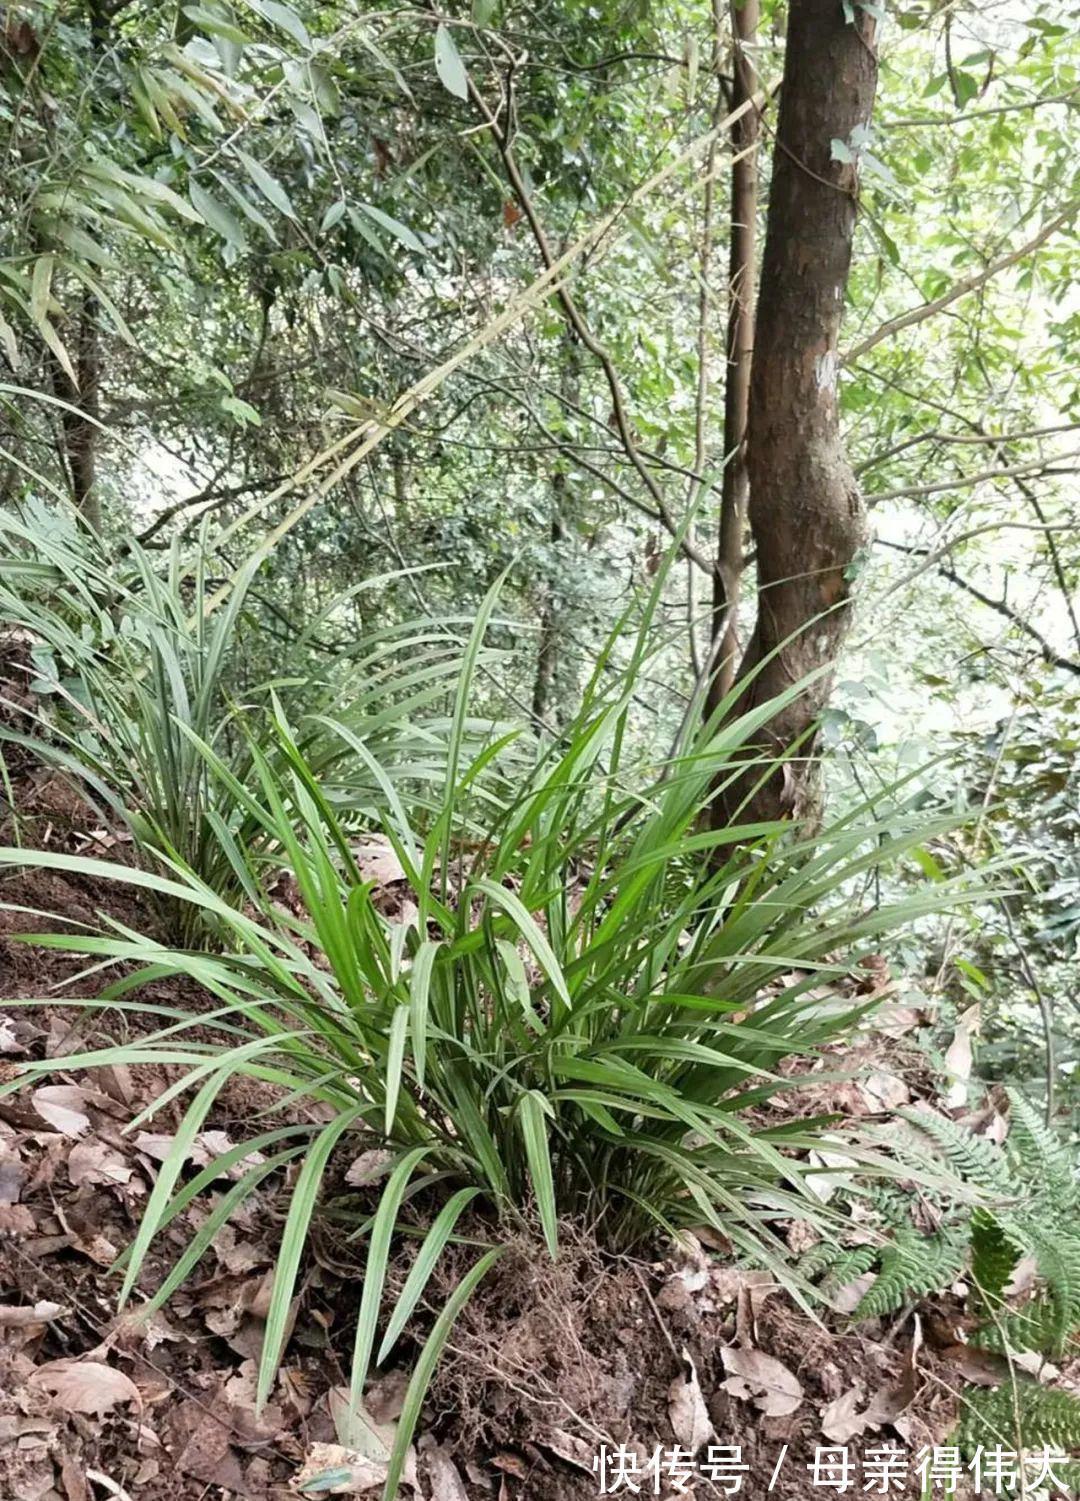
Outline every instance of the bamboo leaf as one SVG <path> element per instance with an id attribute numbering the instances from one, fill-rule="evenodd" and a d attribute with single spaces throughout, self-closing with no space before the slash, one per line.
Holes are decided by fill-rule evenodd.
<path id="1" fill-rule="evenodd" d="M 287 193 L 278 180 L 259 162 L 242 149 L 236 148 L 237 155 L 255 186 L 269 203 L 285 216 L 295 220 L 297 216 Z"/>
<path id="2" fill-rule="evenodd" d="M 389 214 L 375 206 L 364 202 L 357 201 L 355 207 L 395 238 L 408 249 L 420 252 L 424 251 L 423 244 L 413 231 Z"/>
<path id="3" fill-rule="evenodd" d="M 463 100 L 468 99 L 468 79 L 464 64 L 449 28 L 442 22 L 436 27 L 435 42 L 435 65 L 437 74 L 444 87 L 455 96 Z"/>

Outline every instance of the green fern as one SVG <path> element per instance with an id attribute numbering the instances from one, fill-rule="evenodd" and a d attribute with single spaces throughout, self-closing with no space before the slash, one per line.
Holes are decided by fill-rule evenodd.
<path id="1" fill-rule="evenodd" d="M 1016 1197 L 1018 1193 L 1017 1182 L 1012 1175 L 1007 1158 L 988 1138 L 982 1137 L 953 1121 L 933 1112 L 903 1112 L 906 1120 L 934 1141 L 943 1157 L 959 1178 L 967 1185 L 986 1194 L 1005 1199 Z"/>
<path id="2" fill-rule="evenodd" d="M 1019 1381 L 994 1389 L 977 1390 L 966 1400 L 964 1413 L 955 1435 L 955 1441 L 967 1460 L 972 1460 L 979 1449 L 987 1450 L 999 1445 L 1007 1449 L 1037 1452 L 1045 1448 L 1052 1453 L 1068 1455 L 1080 1449 L 1080 1401 L 1070 1393 L 1046 1387 L 1031 1381 Z M 1080 1488 L 1080 1463 L 1054 1465 L 1055 1475 L 1073 1492 Z"/>
<path id="3" fill-rule="evenodd" d="M 863 1273 L 876 1268 L 878 1276 L 854 1310 L 854 1318 L 883 1317 L 969 1274 L 974 1290 L 970 1307 L 983 1318 L 973 1342 L 987 1349 L 1040 1352 L 1058 1360 L 1080 1330 L 1080 1196 L 1068 1142 L 1048 1129 L 1028 1100 L 1015 1091 L 1009 1091 L 1011 1130 L 1003 1146 L 933 1112 L 905 1112 L 905 1118 L 917 1130 L 900 1150 L 913 1166 L 941 1168 L 942 1157 L 962 1184 L 981 1200 L 972 1210 L 946 1185 L 923 1184 L 919 1201 L 938 1223 L 933 1233 L 919 1233 L 912 1221 L 911 1196 L 890 1183 L 862 1186 L 859 1199 L 872 1208 L 887 1238 L 883 1247 L 818 1243 L 803 1258 L 799 1269 L 826 1296 Z M 1025 1308 L 1008 1309 L 1005 1293 L 1016 1266 L 1025 1255 L 1034 1259 L 1038 1275 L 1037 1294 Z M 933 1161 L 927 1156 L 927 1138 L 937 1153 Z"/>
<path id="4" fill-rule="evenodd" d="M 1009 1090 L 1010 1130 L 1004 1146 L 999 1147 L 954 1122 L 929 1113 L 910 1113 L 907 1118 L 935 1142 L 942 1155 L 968 1186 L 978 1190 L 991 1201 L 971 1212 L 970 1227 L 972 1277 L 985 1313 L 996 1315 L 1003 1309 L 1005 1288 L 1020 1257 L 1033 1257 L 1042 1286 L 1034 1302 L 1025 1309 L 988 1324 L 984 1342 L 989 1347 L 1000 1346 L 1004 1333 L 1019 1336 L 1018 1349 L 1033 1349 L 1058 1357 L 1080 1324 L 1080 1196 L 1068 1139 L 1049 1130 L 1029 1101 L 1016 1090 Z"/>
<path id="5" fill-rule="evenodd" d="M 879 1274 L 854 1311 L 854 1318 L 881 1317 L 897 1310 L 913 1300 L 949 1286 L 964 1270 L 967 1258 L 967 1241 L 961 1227 L 943 1226 L 934 1236 L 923 1237 L 911 1228 L 901 1233 L 882 1251 Z"/>
<path id="6" fill-rule="evenodd" d="M 820 1284 L 822 1292 L 829 1295 L 870 1270 L 877 1261 L 880 1253 L 876 1246 L 863 1244 L 849 1249 L 837 1248 L 839 1253 Z"/>
<path id="7" fill-rule="evenodd" d="M 827 1296 L 870 1269 L 878 1259 L 879 1251 L 876 1246 L 863 1244 L 848 1248 L 838 1243 L 821 1241 L 802 1255 L 798 1263 L 798 1270 L 801 1276 L 808 1281 L 818 1280 L 818 1285 L 822 1293 Z"/>
<path id="8" fill-rule="evenodd" d="M 839 1258 L 846 1254 L 840 1245 L 822 1240 L 818 1242 L 802 1254 L 798 1263 L 798 1270 L 805 1279 L 811 1280 L 823 1273 L 830 1273 Z"/>
<path id="9" fill-rule="evenodd" d="M 1069 1202 L 1075 1201 L 1077 1189 L 1073 1156 L 1068 1141 L 1050 1130 L 1025 1096 L 1018 1090 L 1011 1088 L 1006 1091 L 1010 1106 L 1010 1132 L 1005 1145 L 1017 1179 L 1022 1182 L 1025 1174 L 1033 1175 L 1035 1183 L 1054 1196 L 1064 1195 Z"/>
<path id="10" fill-rule="evenodd" d="M 1069 1336 L 1080 1323 L 1080 1238 L 1074 1229 L 1071 1234 L 1063 1231 L 1054 1236 L 1037 1231 L 1029 1232 L 1038 1270 L 1047 1287 L 1047 1294 L 1053 1310 L 1053 1324 L 1054 1338 L 1047 1352 L 1059 1356 Z"/>
<path id="11" fill-rule="evenodd" d="M 1001 1149 L 941 1117 L 921 1116 L 916 1121 L 966 1183 L 997 1201 L 974 1209 L 969 1222 L 972 1282 L 985 1319 L 973 1339 L 980 1347 L 1005 1353 L 1031 1351 L 1058 1358 L 1074 1345 L 1080 1324 L 1080 1197 L 1069 1142 L 1048 1128 L 1025 1096 L 1009 1089 L 1010 1132 Z M 955 1437 L 966 1459 L 997 1445 L 1030 1452 L 1045 1449 L 1068 1456 L 1080 1448 L 1080 1401 L 1069 1392 L 1044 1386 L 1017 1373 L 1001 1388 L 966 1393 L 964 1414 Z M 1006 1288 L 1021 1257 L 1033 1256 L 1042 1286 L 1031 1301 L 1019 1310 L 1005 1308 Z M 1055 1465 L 1056 1479 L 1073 1490 L 1080 1489 L 1080 1463 Z"/>
<path id="12" fill-rule="evenodd" d="M 1015 1352 L 1035 1352 L 1058 1355 L 1078 1343 L 1075 1335 L 1067 1336 L 1061 1348 L 1059 1344 L 1059 1315 L 1053 1301 L 1047 1298 L 1038 1298 L 1024 1308 L 1012 1311 L 1000 1311 L 973 1333 L 972 1343 L 982 1348 L 1000 1353 Z"/>
<path id="13" fill-rule="evenodd" d="M 991 1213 L 980 1207 L 974 1210 L 971 1217 L 971 1277 L 981 1301 L 989 1311 L 1000 1307 L 1004 1300 L 1004 1291 L 1020 1258 L 1021 1253 L 1014 1240 Z"/>

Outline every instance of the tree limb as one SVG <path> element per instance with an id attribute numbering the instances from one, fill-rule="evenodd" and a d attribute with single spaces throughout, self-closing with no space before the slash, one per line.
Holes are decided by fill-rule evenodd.
<path id="1" fill-rule="evenodd" d="M 894 500 L 925 497 L 934 494 L 972 486 L 989 481 L 1047 474 L 1077 473 L 1075 468 L 1059 469 L 1052 467 L 1066 460 L 1080 457 L 1080 449 L 1011 467 L 985 470 L 951 479 L 903 487 L 876 493 L 868 493 L 865 497 L 868 506 L 874 506 Z"/>
<path id="2" fill-rule="evenodd" d="M 981 270 L 962 279 L 937 298 L 913 308 L 881 325 L 878 329 L 841 355 L 841 363 L 846 365 L 861 357 L 886 339 L 937 314 L 956 301 L 983 286 L 1002 271 L 1018 263 L 1040 247 L 1071 220 L 1080 208 L 1080 199 L 1076 199 L 1044 225 L 1039 233 L 1019 247 L 989 264 Z"/>
<path id="3" fill-rule="evenodd" d="M 1060 654 L 1045 637 L 1003 598 L 997 599 L 987 594 L 969 580 L 959 574 L 948 563 L 939 563 L 936 568 L 937 574 L 953 584 L 1008 621 L 1036 644 L 1043 658 L 1049 665 L 1059 667 L 1080 677 L 1080 662 Z M 875 544 L 910 556 L 929 557 L 931 551 L 881 538 L 875 538 Z"/>
<path id="4" fill-rule="evenodd" d="M 663 492 L 639 451 L 628 416 L 626 399 L 619 376 L 609 352 L 592 331 L 565 284 L 559 283 L 555 289 L 555 295 L 574 334 L 600 365 L 609 391 L 616 432 L 629 460 L 649 493 L 657 514 L 666 530 L 679 540 L 682 553 L 710 573 L 713 562 L 684 534 L 669 509 Z M 557 261 L 537 211 L 519 170 L 512 148 L 509 121 L 505 129 L 501 127 L 475 84 L 470 79 L 469 92 L 489 128 L 515 195 L 529 225 L 545 268 L 550 271 Z"/>

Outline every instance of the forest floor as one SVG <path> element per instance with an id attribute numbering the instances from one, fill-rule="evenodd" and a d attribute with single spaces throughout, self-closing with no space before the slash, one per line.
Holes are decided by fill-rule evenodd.
<path id="1" fill-rule="evenodd" d="M 138 1063 L 79 1072 L 64 1066 L 72 1052 L 134 1036 L 154 1025 L 134 1012 L 80 1010 L 69 1003 L 80 959 L 11 938 L 48 925 L 26 908 L 97 926 L 102 912 L 145 931 L 154 919 L 126 889 L 40 871 L 6 873 L 0 890 L 0 997 L 41 999 L 40 1008 L 0 1004 L 0 1077 L 32 1057 L 56 1060 L 51 1083 L 0 1099 L 0 1496 L 11 1501 L 201 1501 L 205 1498 L 381 1493 L 378 1445 L 391 1434 L 417 1347 L 404 1344 L 364 1398 L 376 1431 L 369 1463 L 342 1449 L 338 1429 L 362 1271 L 362 1251 L 348 1234 L 364 1204 L 364 1158 L 332 1164 L 321 1215 L 303 1267 L 286 1355 L 270 1404 L 256 1411 L 255 1374 L 287 1184 L 274 1172 L 221 1231 L 166 1308 L 146 1319 L 117 1309 L 116 1255 L 131 1241 L 160 1162 L 179 1123 L 183 1101 L 175 1099 L 129 1130 L 181 1071 Z M 768 1273 L 744 1271 L 704 1234 L 647 1262 L 605 1257 L 582 1227 L 564 1226 L 562 1258 L 554 1264 L 527 1238 L 496 1266 L 457 1323 L 425 1407 L 402 1495 L 432 1501 L 580 1501 L 602 1494 L 723 1496 L 740 1476 L 742 1497 L 815 1495 L 843 1488 L 814 1472 L 816 1450 L 846 1445 L 853 1455 L 884 1445 L 913 1453 L 945 1442 L 978 1362 L 954 1327 L 961 1300 L 952 1294 L 891 1319 L 854 1323 L 847 1317 L 867 1282 L 842 1287 L 816 1320 L 801 1312 Z M 886 1119 L 889 1110 L 933 1091 L 924 1056 L 903 1035 L 916 1022 L 886 998 L 886 1024 L 843 1058 L 848 1082 L 814 1081 L 784 1098 L 784 1108 Z M 24 842 L 60 849 L 100 849 L 114 840 L 58 782 L 29 774 L 17 791 Z M 192 1168 L 251 1131 L 252 1116 L 272 1103 L 259 1084 L 239 1080 L 221 1094 L 192 1154 Z M 139 1282 L 149 1294 L 208 1213 L 198 1199 L 161 1234 Z M 704 1443 L 740 1447 L 741 1473 L 686 1466 L 686 1455 Z M 154 987 L 156 1002 L 200 1010 L 207 999 L 171 981 Z M 622 1446 L 640 1457 L 598 1472 L 599 1456 Z M 456 1277 L 452 1260 L 419 1321 L 421 1325 Z M 786 1231 L 795 1251 L 814 1238 L 809 1225 L 796 1221 Z M 656 1482 L 646 1464 L 658 1448 L 670 1474 Z M 389 1299 L 408 1270 L 405 1255 L 393 1268 Z"/>

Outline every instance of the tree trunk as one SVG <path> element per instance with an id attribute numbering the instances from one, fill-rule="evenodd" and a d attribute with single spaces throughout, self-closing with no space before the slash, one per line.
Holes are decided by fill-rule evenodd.
<path id="1" fill-rule="evenodd" d="M 833 155 L 856 156 L 860 128 L 870 121 L 877 78 L 873 19 L 854 2 L 850 21 L 840 0 L 790 0 L 785 60 L 752 363 L 748 427 L 749 518 L 757 562 L 758 608 L 756 626 L 739 668 L 739 679 L 761 666 L 739 701 L 741 711 L 763 703 L 837 657 L 849 619 L 849 568 L 865 538 L 863 506 L 840 440 L 837 393 L 839 332 L 857 210 L 857 166 Z M 815 780 L 810 755 L 814 725 L 832 686 L 827 673 L 817 678 L 770 722 L 759 751 L 768 756 L 798 746 L 797 759 L 775 771 L 742 808 L 742 817 L 813 816 Z M 740 787 L 729 791 L 719 812 L 730 818 L 761 774 L 751 770 Z"/>
<path id="2" fill-rule="evenodd" d="M 724 460 L 718 554 L 713 587 L 713 658 L 715 666 L 707 697 L 706 712 L 710 713 L 733 685 L 738 658 L 737 612 L 747 510 L 748 486 L 746 444 L 751 366 L 754 340 L 754 307 L 759 117 L 755 108 L 743 114 L 731 129 L 732 164 L 731 183 L 724 428 Z M 757 74 L 746 44 L 753 45 L 759 22 L 759 0 L 732 4 L 732 111 L 746 102 L 757 90 Z"/>
<path id="3" fill-rule="evenodd" d="M 83 296 L 77 329 L 77 346 L 74 363 L 79 384 L 74 384 L 55 356 L 48 356 L 55 394 L 76 410 L 63 410 L 60 415 L 71 491 L 75 506 L 83 519 L 96 534 L 100 532 L 102 520 L 99 495 L 96 485 L 96 445 L 98 433 L 100 364 L 97 299 L 87 291 Z"/>
<path id="4" fill-rule="evenodd" d="M 551 502 L 549 536 L 555 567 L 543 584 L 539 615 L 539 636 L 531 708 L 532 723 L 538 734 L 560 729 L 568 716 L 565 695 L 560 696 L 561 637 L 566 626 L 563 617 L 568 603 L 558 578 L 560 555 L 568 538 L 568 510 L 569 462 L 563 453 L 554 459 L 551 483 Z M 560 396 L 566 412 L 578 405 L 580 394 L 580 343 L 569 329 L 565 334 L 560 365 Z"/>
<path id="5" fill-rule="evenodd" d="M 537 657 L 531 708 L 532 721 L 539 733 L 558 727 L 561 716 L 557 715 L 555 726 L 550 723 L 549 716 L 554 694 L 559 658 L 559 603 L 557 585 L 551 577 L 544 585 L 540 612 Z M 567 478 L 563 461 L 559 460 L 552 481 L 552 505 L 549 539 L 554 552 L 565 539 L 564 507 Z"/>

